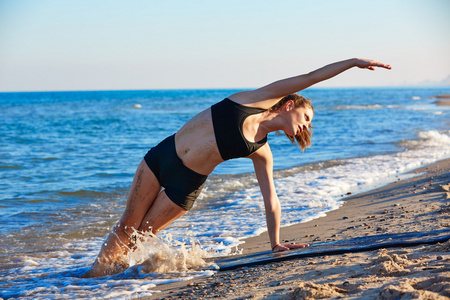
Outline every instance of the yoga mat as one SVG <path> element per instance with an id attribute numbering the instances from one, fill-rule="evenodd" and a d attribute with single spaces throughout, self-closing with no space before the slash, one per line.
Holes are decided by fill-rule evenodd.
<path id="1" fill-rule="evenodd" d="M 316 243 L 312 244 L 308 247 L 294 250 L 275 253 L 271 251 L 261 252 L 249 255 L 229 257 L 216 260 L 215 262 L 219 267 L 219 271 L 225 271 L 239 268 L 265 264 L 289 260 L 320 256 L 342 254 L 346 253 L 370 251 L 383 248 L 402 247 L 408 247 L 426 244 L 433 244 L 446 241 L 450 239 L 450 229 L 439 230 L 424 232 L 411 232 L 401 233 L 383 234 L 371 236 L 360 237 L 344 240 Z"/>

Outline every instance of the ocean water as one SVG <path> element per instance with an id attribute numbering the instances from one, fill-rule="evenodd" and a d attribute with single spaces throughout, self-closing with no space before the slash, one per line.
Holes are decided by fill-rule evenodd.
<path id="1" fill-rule="evenodd" d="M 206 187 L 190 212 L 175 222 L 158 238 L 145 239 L 129 259 L 131 267 L 121 274 L 92 279 L 81 278 L 95 259 L 105 237 L 121 216 L 136 167 L 147 151 L 165 137 L 173 133 L 195 114 L 235 92 L 235 90 L 160 90 L 150 91 L 50 92 L 34 93 L 0 93 L 0 297 L 5 299 L 116 298 L 136 298 L 155 293 L 159 284 L 212 274 L 216 269 L 211 259 L 238 251 L 243 239 L 265 231 L 264 207 L 250 159 L 236 159 L 220 165 L 208 179 Z M 351 192 L 355 193 L 394 181 L 405 172 L 450 156 L 450 107 L 435 105 L 434 95 L 450 94 L 448 88 L 369 88 L 309 89 L 300 93 L 311 99 L 315 107 L 313 146 L 303 153 L 283 135 L 271 134 L 268 139 L 274 155 L 275 183 L 282 206 L 282 226 L 311 220 L 339 207 L 346 199 L 341 195 Z"/>

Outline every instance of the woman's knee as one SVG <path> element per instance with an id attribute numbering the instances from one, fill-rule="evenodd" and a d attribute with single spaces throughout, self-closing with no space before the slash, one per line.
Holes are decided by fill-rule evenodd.
<path id="1" fill-rule="evenodd" d="M 160 231 L 165 228 L 178 218 L 184 215 L 187 211 L 169 199 L 164 190 L 158 195 L 155 201 L 152 207 L 151 207 L 142 221 L 139 230 L 146 231 L 152 231 L 155 235 Z"/>

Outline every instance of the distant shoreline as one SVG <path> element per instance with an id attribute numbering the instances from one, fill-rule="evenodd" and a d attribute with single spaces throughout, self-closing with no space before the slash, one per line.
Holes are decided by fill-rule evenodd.
<path id="1" fill-rule="evenodd" d="M 440 100 L 435 102 L 436 105 L 441 106 L 450 106 L 450 99 L 450 94 L 447 94 L 443 95 L 438 95 L 433 98 L 442 99 L 449 99 L 449 100 Z"/>

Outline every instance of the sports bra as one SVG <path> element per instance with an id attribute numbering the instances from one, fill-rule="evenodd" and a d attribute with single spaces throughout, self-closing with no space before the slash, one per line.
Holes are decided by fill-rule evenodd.
<path id="1" fill-rule="evenodd" d="M 248 116 L 266 111 L 265 109 L 250 107 L 242 105 L 227 98 L 213 105 L 211 108 L 212 119 L 215 136 L 218 149 L 223 160 L 248 156 L 256 151 L 264 145 L 267 141 L 267 136 L 261 140 L 256 142 L 250 142 L 244 137 L 242 129 L 244 121 Z"/>

